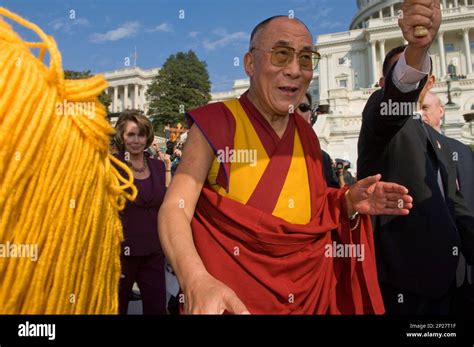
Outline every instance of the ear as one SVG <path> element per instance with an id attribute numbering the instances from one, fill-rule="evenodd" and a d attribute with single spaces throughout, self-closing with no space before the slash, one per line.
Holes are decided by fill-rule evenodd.
<path id="1" fill-rule="evenodd" d="M 427 90 L 428 90 L 432 89 L 435 83 L 436 79 L 434 75 L 430 75 L 427 83 Z"/>
<path id="2" fill-rule="evenodd" d="M 247 52 L 244 57 L 244 66 L 246 74 L 250 77 L 254 76 L 253 75 L 254 63 L 254 59 L 253 55 L 249 52 Z"/>
<path id="3" fill-rule="evenodd" d="M 378 83 L 381 88 L 384 88 L 385 80 L 384 76 L 383 78 L 382 76 L 379 80 L 379 83 Z"/>

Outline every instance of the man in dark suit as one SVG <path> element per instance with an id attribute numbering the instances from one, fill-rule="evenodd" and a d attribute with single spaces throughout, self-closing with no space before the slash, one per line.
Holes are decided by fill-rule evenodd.
<path id="1" fill-rule="evenodd" d="M 446 136 L 442 136 L 450 151 L 452 162 L 456 165 L 459 190 L 460 190 L 468 207 L 474 212 L 474 164 L 473 153 L 470 147 L 455 139 Z M 445 114 L 445 108 L 442 104 L 439 98 L 435 93 L 428 91 L 421 105 L 423 120 L 440 134 L 442 133 L 441 129 L 442 119 Z"/>
<path id="2" fill-rule="evenodd" d="M 474 216 L 469 212 L 461 195 L 456 188 L 456 173 L 453 165 L 449 162 L 449 152 L 438 147 L 437 132 L 425 125 L 420 116 L 414 118 L 413 114 L 417 109 L 417 102 L 432 85 L 433 81 L 428 75 L 430 70 L 430 60 L 427 52 L 438 31 L 441 20 L 439 1 L 434 1 L 427 8 L 429 34 L 423 38 L 414 38 L 413 29 L 407 23 L 417 24 L 419 19 L 411 16 L 413 3 L 423 6 L 426 1 L 405 1 L 403 6 L 404 18 L 399 22 L 408 45 L 386 77 L 384 89 L 376 91 L 369 100 L 364 110 L 362 127 L 359 139 L 358 178 L 363 178 L 375 173 L 381 173 L 385 180 L 392 181 L 405 185 L 414 199 L 414 205 L 410 215 L 403 217 L 382 216 L 376 217 L 374 223 L 375 243 L 379 280 L 387 313 L 424 314 L 436 314 L 449 313 L 456 285 L 455 278 L 461 247 L 468 261 L 474 262 Z"/>
<path id="3" fill-rule="evenodd" d="M 445 108 L 436 94 L 430 91 L 428 91 L 421 105 L 423 120 L 440 134 L 440 144 L 447 146 L 451 160 L 456 169 L 457 186 L 463 196 L 465 201 L 471 212 L 474 212 L 474 155 L 470 147 L 455 139 L 441 135 L 441 129 L 442 119 L 445 114 Z M 474 267 L 470 266 L 466 266 L 465 260 L 462 256 L 458 264 L 457 279 L 457 295 L 456 306 L 457 313 L 474 313 Z"/>

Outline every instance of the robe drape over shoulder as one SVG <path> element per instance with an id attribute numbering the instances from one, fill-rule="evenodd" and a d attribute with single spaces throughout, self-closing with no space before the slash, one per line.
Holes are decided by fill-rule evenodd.
<path id="1" fill-rule="evenodd" d="M 253 314 L 381 314 L 385 311 L 377 280 L 372 230 L 368 216 L 362 216 L 359 228 L 351 232 L 344 195 L 345 189 L 327 188 L 324 177 L 319 142 L 313 130 L 300 116 L 290 114 L 287 128 L 281 139 L 249 100 L 246 92 L 241 98 L 207 105 L 190 111 L 187 115 L 190 125 L 195 124 L 201 131 L 213 149 L 216 155 L 198 201 L 191 225 L 196 248 L 208 272 L 231 288 Z M 363 257 L 346 256 L 335 257 L 334 245 L 354 250 L 357 246 L 363 253 Z"/>

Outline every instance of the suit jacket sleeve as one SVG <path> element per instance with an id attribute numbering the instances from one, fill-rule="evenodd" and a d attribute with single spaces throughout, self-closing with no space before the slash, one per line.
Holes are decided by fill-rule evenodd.
<path id="1" fill-rule="evenodd" d="M 401 92 L 395 85 L 392 80 L 395 64 L 386 79 L 385 87 L 378 98 L 372 102 L 375 104 L 370 106 L 368 111 L 367 120 L 372 124 L 374 132 L 373 136 L 376 141 L 386 143 L 401 129 L 409 118 L 413 116 L 413 111 L 417 110 L 416 104 L 427 79 L 423 79 L 417 89 L 411 92 L 405 93 Z M 412 112 L 405 112 L 408 110 Z"/>
<path id="2" fill-rule="evenodd" d="M 407 112 L 400 112 L 409 109 L 405 105 L 415 105 L 427 79 L 421 81 L 418 89 L 408 93 L 403 93 L 396 87 L 392 81 L 394 68 L 393 66 L 386 79 L 385 88 L 375 91 L 368 100 L 362 114 L 362 125 L 359 137 L 358 146 L 358 180 L 377 173 L 372 162 L 381 156 L 388 144 L 395 135 L 413 115 Z"/>

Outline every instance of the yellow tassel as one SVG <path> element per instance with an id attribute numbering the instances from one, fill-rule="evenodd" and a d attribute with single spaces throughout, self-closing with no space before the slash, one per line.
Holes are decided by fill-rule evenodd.
<path id="1" fill-rule="evenodd" d="M 134 200 L 137 193 L 129 168 L 108 153 L 109 137 L 115 132 L 105 118 L 106 112 L 97 97 L 108 86 L 102 75 L 82 80 L 64 80 L 60 54 L 53 38 L 48 36 L 38 27 L 0 6 L 0 14 L 34 31 L 41 42 L 24 42 L 0 16 L 0 281 L 0 314 L 113 314 L 118 312 L 118 285 L 120 274 L 120 246 L 123 236 L 118 211 L 125 206 L 126 199 Z M 129 177 L 121 177 L 118 171 L 111 165 L 111 161 L 124 170 Z M 44 65 L 43 58 L 47 51 L 50 58 L 49 66 Z M 40 49 L 38 58 L 31 53 L 31 48 Z M 37 249 L 37 260 L 33 259 Z"/>

